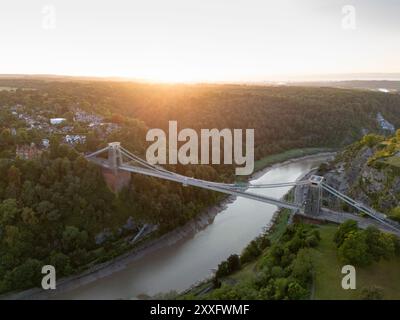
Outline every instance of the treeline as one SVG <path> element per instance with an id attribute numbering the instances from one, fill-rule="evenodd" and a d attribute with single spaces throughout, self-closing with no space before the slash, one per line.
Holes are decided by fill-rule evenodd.
<path id="1" fill-rule="evenodd" d="M 363 267 L 370 265 L 374 262 L 378 262 L 382 259 L 388 260 L 396 256 L 400 256 L 400 241 L 396 235 L 382 232 L 375 227 L 371 226 L 364 230 L 358 228 L 357 222 L 353 220 L 347 220 L 346 222 L 340 225 L 334 237 L 334 241 L 336 245 L 339 259 L 344 263 Z"/>
<path id="2" fill-rule="evenodd" d="M 122 122 L 129 118 L 133 118 L 143 122 L 149 128 L 167 128 L 169 120 L 177 120 L 180 128 L 255 128 L 256 159 L 293 148 L 310 147 L 336 147 L 353 141 L 362 136 L 362 130 L 379 131 L 375 115 L 379 112 L 396 126 L 400 126 L 400 115 L 398 111 L 400 96 L 395 94 L 328 88 L 245 86 L 247 85 L 160 85 L 123 82 L 66 81 L 14 80 L 0 80 L 0 85 L 24 88 L 32 88 L 36 90 L 18 90 L 14 92 L 0 91 L 0 104 L 20 103 L 31 108 L 46 108 L 54 115 L 66 114 L 72 106 L 78 106 L 86 110 L 98 112 L 111 119 Z"/>

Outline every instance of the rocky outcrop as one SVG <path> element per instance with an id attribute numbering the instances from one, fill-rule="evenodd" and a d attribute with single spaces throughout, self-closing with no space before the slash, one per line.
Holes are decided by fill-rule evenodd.
<path id="1" fill-rule="evenodd" d="M 399 205 L 400 197 L 400 176 L 394 172 L 390 166 L 377 166 L 372 162 L 371 164 L 371 157 L 376 153 L 376 147 L 364 146 L 350 152 L 347 150 L 338 156 L 324 176 L 328 184 L 339 190 L 341 192 L 347 194 L 353 198 L 359 200 L 364 203 L 383 213 L 388 213 L 395 207 Z M 335 207 L 339 207 L 343 205 L 332 198 L 327 198 Z"/>

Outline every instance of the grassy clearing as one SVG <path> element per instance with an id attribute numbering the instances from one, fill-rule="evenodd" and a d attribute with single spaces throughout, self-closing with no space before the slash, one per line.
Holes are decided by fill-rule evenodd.
<path id="1" fill-rule="evenodd" d="M 233 282 L 229 280 L 234 280 L 234 282 L 236 282 L 243 281 L 251 279 L 257 269 L 257 262 L 258 260 L 251 262 L 242 267 L 242 269 L 225 278 L 226 279 L 228 283 Z"/>
<path id="2" fill-rule="evenodd" d="M 389 165 L 400 168 L 400 157 L 398 156 L 391 156 L 393 157 L 389 157 L 384 159 L 379 160 L 382 162 Z"/>
<path id="3" fill-rule="evenodd" d="M 323 148 L 301 148 L 299 149 L 293 149 L 286 151 L 282 153 L 271 155 L 255 161 L 255 171 L 261 170 L 262 169 L 273 164 L 289 160 L 293 158 L 297 158 L 309 155 L 317 154 L 318 153 L 331 151 L 331 149 Z"/>
<path id="4" fill-rule="evenodd" d="M 318 247 L 312 250 L 312 257 L 315 268 L 315 290 L 314 299 L 336 299 L 340 300 L 349 299 L 359 299 L 361 291 L 363 287 L 378 286 L 383 288 L 384 299 L 400 299 L 400 258 L 396 258 L 389 261 L 383 260 L 366 268 L 356 268 L 356 290 L 343 290 L 341 286 L 341 281 L 343 277 L 341 273 L 342 264 L 338 261 L 336 253 L 336 248 L 333 242 L 333 237 L 337 227 L 336 225 L 325 225 L 320 227 L 321 241 Z"/>

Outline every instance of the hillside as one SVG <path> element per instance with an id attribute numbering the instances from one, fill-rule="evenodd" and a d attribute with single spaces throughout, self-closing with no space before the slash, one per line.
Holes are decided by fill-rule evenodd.
<path id="1" fill-rule="evenodd" d="M 381 128 L 377 120 L 378 112 L 396 127 L 400 127 L 400 114 L 398 110 L 400 103 L 400 95 L 394 94 L 332 88 L 234 85 L 168 85 L 122 82 L 98 81 L 57 81 L 25 79 L 0 79 L 0 87 L 19 88 L 15 91 L 0 91 L 0 105 L 10 105 L 21 104 L 36 112 L 46 109 L 51 116 L 61 117 L 79 107 L 86 111 L 95 112 L 115 121 L 123 122 L 130 118 L 138 120 L 148 128 L 168 128 L 168 120 L 178 120 L 178 128 L 245 128 L 255 128 L 255 159 L 294 148 L 315 147 L 340 147 L 359 139 L 366 132 L 379 132 Z M 139 141 L 136 136 L 135 141 L 128 141 L 135 149 L 143 151 L 143 139 Z"/>
<path id="2" fill-rule="evenodd" d="M 382 136 L 372 135 L 368 135 L 359 141 L 346 148 L 343 152 L 339 154 L 333 163 L 327 168 L 323 168 L 324 175 L 328 183 L 339 190 L 369 205 L 375 209 L 388 215 L 395 220 L 399 220 L 400 184 L 400 130 L 396 135 L 388 138 Z M 342 204 L 336 203 L 337 206 L 345 206 Z"/>

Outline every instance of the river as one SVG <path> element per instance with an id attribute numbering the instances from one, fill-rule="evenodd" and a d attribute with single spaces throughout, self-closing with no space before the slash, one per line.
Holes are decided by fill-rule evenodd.
<path id="1" fill-rule="evenodd" d="M 213 269 L 223 260 L 233 253 L 240 253 L 247 244 L 263 231 L 263 228 L 270 222 L 277 207 L 245 198 L 237 198 L 226 206 L 206 228 L 174 244 L 152 252 L 129 264 L 127 268 L 73 290 L 57 295 L 57 299 L 126 299 L 135 298 L 143 294 L 152 295 L 161 292 L 167 292 L 172 290 L 181 291 L 189 287 L 194 283 L 211 275 Z M 251 183 L 273 183 L 294 181 L 328 158 L 322 155 L 302 159 L 273 166 L 258 178 Z M 281 199 L 291 188 L 290 187 L 272 189 L 255 189 L 251 191 Z"/>

